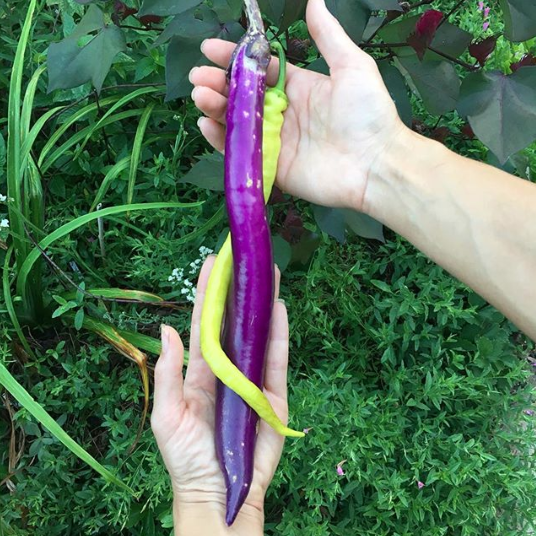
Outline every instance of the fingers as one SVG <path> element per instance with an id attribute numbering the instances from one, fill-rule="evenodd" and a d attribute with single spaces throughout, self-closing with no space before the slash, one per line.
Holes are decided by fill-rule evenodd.
<path id="1" fill-rule="evenodd" d="M 278 416 L 285 422 L 288 417 L 288 408 L 286 407 L 287 393 L 287 376 L 288 364 L 289 336 L 288 319 L 286 307 L 284 303 L 278 301 L 274 305 L 266 367 L 265 378 L 265 389 L 272 394 L 285 402 L 284 415 L 278 412 Z"/>
<path id="2" fill-rule="evenodd" d="M 185 379 L 185 387 L 189 388 L 206 390 L 208 392 L 214 392 L 215 386 L 215 381 L 214 376 L 208 365 L 203 358 L 200 349 L 200 323 L 206 288 L 210 274 L 215 261 L 215 256 L 209 256 L 202 267 L 201 272 L 199 276 L 194 307 L 192 317 L 190 341 L 190 356 Z"/>
<path id="3" fill-rule="evenodd" d="M 206 57 L 212 62 L 221 67 L 227 68 L 232 53 L 237 44 L 230 42 L 217 39 L 206 39 L 201 46 L 201 50 Z M 268 85 L 272 86 L 276 84 L 278 76 L 279 62 L 276 57 L 272 57 L 267 73 L 267 81 Z M 296 68 L 290 64 L 286 67 L 289 77 Z M 206 67 L 200 67 L 200 71 L 206 69 Z M 221 82 L 219 74 L 217 79 Z M 199 72 L 197 76 L 201 76 Z M 205 76 L 206 72 L 202 74 Z"/>
<path id="4" fill-rule="evenodd" d="M 311 36 L 331 69 L 346 67 L 358 58 L 362 59 L 370 57 L 360 49 L 359 49 L 346 33 L 339 22 L 330 12 L 326 6 L 325 0 L 309 0 L 307 7 L 307 25 Z"/>
<path id="5" fill-rule="evenodd" d="M 222 153 L 224 152 L 225 144 L 225 129 L 223 125 L 212 119 L 204 117 L 201 117 L 198 122 L 198 125 L 202 134 L 209 143 L 218 151 Z"/>
<path id="6" fill-rule="evenodd" d="M 200 67 L 195 67 L 190 71 L 189 78 L 190 82 L 195 86 L 200 86 L 207 87 L 219 93 L 224 96 L 228 96 L 228 86 L 226 78 L 225 71 L 217 67 L 207 66 Z"/>
<path id="7" fill-rule="evenodd" d="M 152 417 L 153 428 L 158 434 L 159 423 L 169 422 L 169 415 L 180 418 L 181 407 L 184 399 L 183 394 L 183 369 L 184 350 L 182 342 L 179 335 L 173 328 L 164 325 L 162 328 L 162 351 L 155 368 L 154 377 L 154 399 Z"/>
<path id="8" fill-rule="evenodd" d="M 198 86 L 192 92 L 192 98 L 197 108 L 209 117 L 222 124 L 225 124 L 225 116 L 227 104 L 227 98 L 216 91 L 208 87 Z"/>

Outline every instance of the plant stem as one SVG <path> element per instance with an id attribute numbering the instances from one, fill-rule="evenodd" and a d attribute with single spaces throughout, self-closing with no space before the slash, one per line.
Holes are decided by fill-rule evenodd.
<path id="1" fill-rule="evenodd" d="M 448 20 L 452 14 L 453 15 L 465 1 L 466 0 L 459 0 L 459 2 L 445 15 L 443 17 L 440 22 L 438 26 L 438 28 L 443 24 L 448 21 Z"/>
<path id="2" fill-rule="evenodd" d="M 437 54 L 442 57 L 451 61 L 456 64 L 461 66 L 468 70 L 475 71 L 481 68 L 477 65 L 472 65 L 456 58 L 439 50 L 429 46 L 428 50 Z"/>

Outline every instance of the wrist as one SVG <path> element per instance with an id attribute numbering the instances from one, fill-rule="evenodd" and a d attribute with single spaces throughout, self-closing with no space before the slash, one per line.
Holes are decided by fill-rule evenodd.
<path id="1" fill-rule="evenodd" d="M 226 505 L 225 494 L 200 492 L 189 492 L 185 493 L 174 492 L 173 512 L 175 531 L 175 536 L 225 536 L 230 535 L 237 536 L 242 535 L 255 536 L 264 534 L 264 512 L 261 505 L 244 504 L 232 526 L 228 527 L 225 522 Z"/>
<path id="2" fill-rule="evenodd" d="M 411 213 L 415 206 L 425 202 L 429 197 L 428 193 L 434 188 L 434 170 L 439 168 L 448 158 L 449 150 L 442 144 L 418 134 L 404 126 L 392 139 L 382 155 L 376 161 L 371 168 L 366 188 L 363 196 L 362 211 L 385 224 L 396 231 L 399 226 L 399 219 L 403 219 L 405 224 L 411 224 Z"/>

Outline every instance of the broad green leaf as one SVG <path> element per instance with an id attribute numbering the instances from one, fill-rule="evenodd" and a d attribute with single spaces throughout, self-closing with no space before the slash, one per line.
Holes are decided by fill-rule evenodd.
<path id="1" fill-rule="evenodd" d="M 312 255 L 316 250 L 321 242 L 321 238 L 315 233 L 307 232 L 302 235 L 300 241 L 296 244 L 291 246 L 292 248 L 292 254 L 291 263 L 297 263 L 305 265 L 310 259 Z"/>
<path id="2" fill-rule="evenodd" d="M 345 242 L 345 233 L 346 227 L 344 215 L 340 209 L 337 209 L 313 205 L 313 213 L 316 221 L 319 227 L 322 231 L 335 238 L 338 242 L 343 243 Z"/>
<path id="3" fill-rule="evenodd" d="M 224 159 L 223 155 L 215 151 L 215 152 L 202 156 L 199 161 L 192 168 L 180 181 L 196 185 L 198 187 L 213 191 L 224 191 Z"/>
<path id="4" fill-rule="evenodd" d="M 508 39 L 515 42 L 519 42 L 528 40 L 536 36 L 536 2 L 533 0 L 500 0 L 500 4 L 504 15 L 505 34 Z"/>
<path id="5" fill-rule="evenodd" d="M 213 0 L 213 4 L 212 8 L 216 14 L 219 21 L 224 23 L 231 21 L 235 21 L 239 19 L 242 13 L 242 8 L 243 4 L 242 0 Z"/>
<path id="6" fill-rule="evenodd" d="M 78 46 L 76 39 L 70 37 L 58 43 L 51 44 L 48 50 L 49 93 L 57 89 L 66 89 L 76 87 L 90 81 L 99 93 L 105 78 L 109 71 L 115 56 L 126 49 L 126 45 L 123 32 L 115 25 L 105 26 L 89 43 L 82 47 Z"/>
<path id="7" fill-rule="evenodd" d="M 159 45 L 166 42 L 173 37 L 200 42 L 204 39 L 216 36 L 220 29 L 220 24 L 214 11 L 207 9 L 202 9 L 203 19 L 197 18 L 195 9 L 192 9 L 175 16 L 156 40 L 154 45 Z"/>
<path id="8" fill-rule="evenodd" d="M 307 66 L 307 69 L 323 74 L 324 74 L 329 76 L 330 72 L 327 63 L 324 58 L 320 57 L 312 62 Z"/>
<path id="9" fill-rule="evenodd" d="M 114 207 L 110 207 L 81 216 L 61 226 L 43 239 L 32 249 L 22 265 L 20 266 L 17 284 L 18 293 L 23 296 L 25 292 L 25 287 L 27 278 L 34 264 L 39 259 L 42 250 L 44 250 L 57 240 L 69 234 L 73 231 L 88 223 L 97 219 L 112 215 L 128 212 L 163 209 L 170 208 L 194 208 L 203 204 L 203 202 L 186 203 L 164 202 L 124 205 Z"/>
<path id="10" fill-rule="evenodd" d="M 438 115 L 444 114 L 455 109 L 459 95 L 460 87 L 460 79 L 452 63 L 445 61 L 420 61 L 415 54 L 411 56 L 398 58 L 398 64 L 402 66 L 402 74 L 409 78 L 423 101 L 424 106 L 431 114 Z"/>
<path id="11" fill-rule="evenodd" d="M 190 70 L 204 61 L 204 56 L 200 49 L 201 40 L 194 40 L 177 37 L 173 37 L 168 46 L 166 57 L 166 67 L 165 71 L 166 79 L 166 101 L 186 96 L 190 94 L 192 86 L 188 78 Z"/>
<path id="12" fill-rule="evenodd" d="M 204 0 L 144 0 L 139 12 L 137 16 L 154 15 L 165 16 L 176 15 L 201 4 Z"/>
<path id="13" fill-rule="evenodd" d="M 279 31 L 283 32 L 287 30 L 291 24 L 304 17 L 307 1 L 308 0 L 286 0 L 283 14 L 282 19 L 279 25 Z"/>
<path id="14" fill-rule="evenodd" d="M 272 22 L 278 27 L 282 16 L 285 9 L 285 0 L 259 0 L 259 6 L 263 14 Z"/>
<path id="15" fill-rule="evenodd" d="M 73 31 L 69 36 L 71 38 L 77 39 L 97 30 L 101 30 L 105 27 L 104 15 L 101 9 L 94 5 L 91 5 Z"/>
<path id="16" fill-rule="evenodd" d="M 350 37 L 357 43 L 362 39 L 363 33 L 368 23 L 370 17 L 373 11 L 382 10 L 402 10 L 396 0 L 326 0 L 326 4 L 331 13 L 337 18 Z"/>
<path id="17" fill-rule="evenodd" d="M 400 117 L 407 126 L 411 126 L 412 122 L 412 109 L 407 87 L 403 77 L 397 68 L 385 61 L 378 62 L 378 66 L 384 82 L 397 108 Z"/>
<path id="18" fill-rule="evenodd" d="M 499 71 L 479 72 L 469 74 L 463 81 L 460 101 L 458 105 L 458 111 L 463 117 L 467 117 L 472 129 L 480 140 L 492 150 L 502 164 L 513 154 L 524 148 L 536 139 L 536 67 L 523 67 L 509 76 Z"/>
<path id="19" fill-rule="evenodd" d="M 274 236 L 273 241 L 274 261 L 277 265 L 282 273 L 284 272 L 288 266 L 291 260 L 292 254 L 292 249 L 289 243 L 280 236 Z"/>
<path id="20" fill-rule="evenodd" d="M 367 215 L 351 209 L 340 209 L 344 215 L 346 225 L 357 235 L 365 238 L 378 240 L 384 243 L 383 226 L 381 223 Z"/>
<path id="21" fill-rule="evenodd" d="M 134 491 L 111 472 L 103 466 L 92 456 L 70 437 L 45 410 L 41 405 L 36 402 L 28 392 L 10 373 L 4 365 L 0 362 L 0 382 L 11 395 L 23 407 L 45 428 L 79 458 L 106 479 L 105 480 L 118 486 L 129 492 L 130 494 L 135 495 Z"/>

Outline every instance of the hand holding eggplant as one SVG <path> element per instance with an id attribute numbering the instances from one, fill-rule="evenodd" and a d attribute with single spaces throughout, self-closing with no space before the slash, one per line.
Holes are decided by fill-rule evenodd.
<path id="1" fill-rule="evenodd" d="M 265 423 L 261 422 L 256 446 L 254 474 L 250 492 L 231 530 L 225 525 L 226 503 L 226 486 L 216 457 L 214 431 L 214 420 L 216 384 L 214 376 L 201 356 L 199 336 L 200 319 L 208 279 L 215 259 L 209 256 L 200 274 L 192 320 L 190 344 L 190 359 L 184 381 L 182 376 L 183 356 L 183 345 L 177 333 L 169 327 L 164 327 L 162 332 L 163 352 L 156 366 L 154 402 L 151 424 L 171 479 L 174 492 L 174 513 L 176 534 L 228 534 L 245 534 L 252 536 L 262 533 L 264 496 L 278 464 L 285 439 Z M 283 303 L 276 301 L 272 313 L 272 324 L 266 362 L 265 383 L 265 394 L 280 417 L 286 421 L 288 413 L 287 398 L 288 328 L 286 309 Z M 278 294 L 278 275 L 276 271 L 276 298 Z"/>

